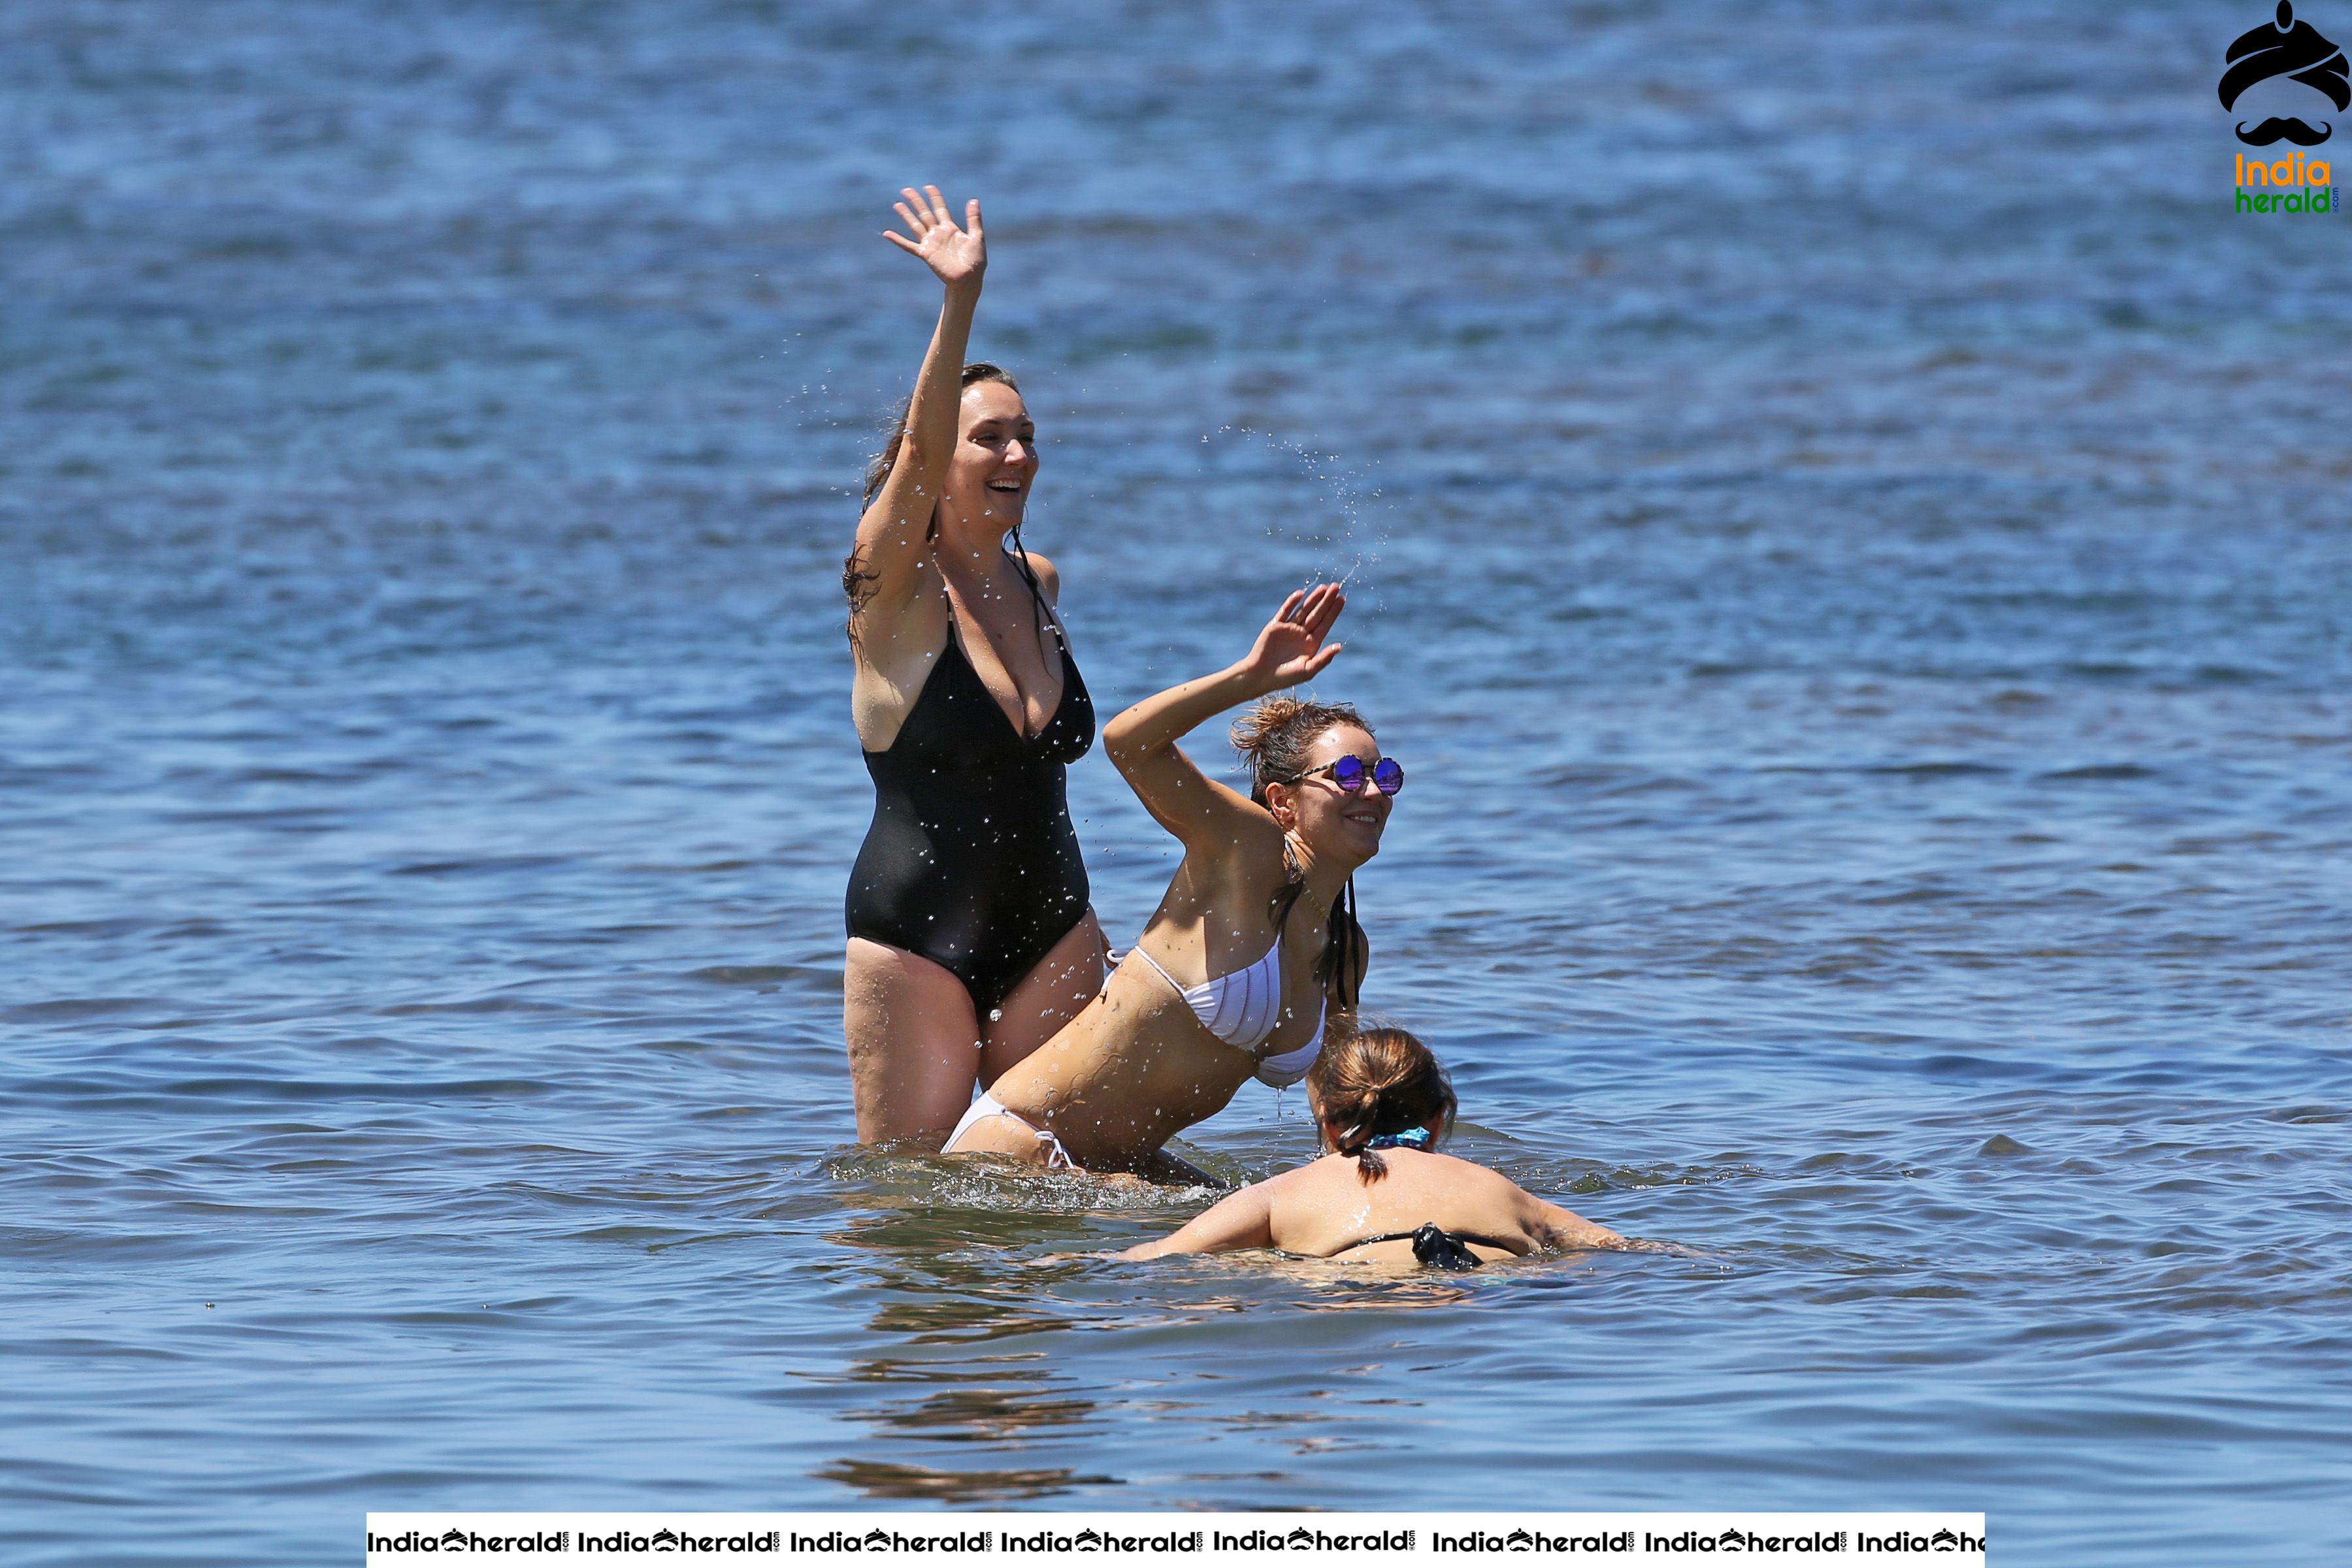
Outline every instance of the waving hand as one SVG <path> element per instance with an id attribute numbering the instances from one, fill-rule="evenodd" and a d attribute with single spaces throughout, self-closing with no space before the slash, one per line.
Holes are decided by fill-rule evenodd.
<path id="1" fill-rule="evenodd" d="M 1342 645 L 1323 643 L 1346 605 L 1339 584 L 1328 583 L 1288 595 L 1275 618 L 1259 632 L 1248 655 L 1234 665 L 1144 699 L 1114 718 L 1102 731 L 1106 752 L 1153 816 L 1186 845 L 1187 852 L 1223 857 L 1242 852 L 1247 843 L 1280 842 L 1280 832 L 1262 806 L 1204 774 L 1177 744 L 1186 733 L 1215 713 L 1310 679 L 1330 664 Z"/>
<path id="2" fill-rule="evenodd" d="M 1269 690 L 1297 685 L 1312 679 L 1332 662 L 1344 644 L 1323 644 L 1345 606 L 1345 594 L 1337 583 L 1327 583 L 1307 590 L 1296 590 L 1284 602 L 1276 617 L 1261 630 L 1243 665 L 1257 684 Z"/>
<path id="3" fill-rule="evenodd" d="M 967 201 L 964 228 L 957 227 L 937 185 L 926 185 L 920 194 L 911 187 L 901 188 L 904 199 L 894 205 L 911 238 L 890 229 L 883 237 L 899 248 L 920 258 L 946 285 L 978 284 L 985 269 L 986 255 L 980 205 L 976 198 Z"/>

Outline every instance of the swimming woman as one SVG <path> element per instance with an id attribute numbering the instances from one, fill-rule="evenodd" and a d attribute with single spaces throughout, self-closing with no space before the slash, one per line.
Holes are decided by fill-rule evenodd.
<path id="1" fill-rule="evenodd" d="M 1229 1195 L 1164 1240 L 1140 1244 L 1121 1255 L 1129 1258 L 1255 1248 L 1368 1262 L 1420 1262 L 1454 1270 L 1542 1250 L 1623 1247 L 1619 1235 L 1528 1193 L 1496 1171 L 1436 1151 L 1456 1111 L 1455 1097 L 1441 1066 L 1422 1042 L 1400 1028 L 1372 1028 L 1330 1043 L 1307 1076 L 1307 1100 L 1326 1152 L 1321 1158 Z"/>
<path id="2" fill-rule="evenodd" d="M 1341 650 L 1325 640 L 1346 604 L 1336 583 L 1291 594 L 1238 664 L 1148 698 L 1116 717 L 1104 731 L 1108 754 L 1153 816 L 1182 843 L 1183 859 L 1142 935 L 1081 1014 L 971 1104 L 949 1142 L 948 1152 L 1006 1153 L 1044 1166 L 1198 1175 L 1158 1152 L 1169 1136 L 1220 1110 L 1252 1075 L 1280 1088 L 1304 1076 L 1327 1034 L 1348 1028 L 1369 956 L 1349 894 L 1353 873 L 1378 851 L 1403 769 L 1378 751 L 1370 727 L 1353 708 L 1268 695 L 1319 674 Z M 1226 709 L 1261 698 L 1234 732 L 1253 770 L 1247 797 L 1206 775 L 1177 745 L 1188 731 Z"/>
<path id="3" fill-rule="evenodd" d="M 1066 796 L 1066 771 L 1093 742 L 1095 714 L 1056 608 L 1059 577 L 1051 562 L 1021 547 L 1020 528 L 1039 464 L 1034 424 L 1012 377 L 993 365 L 963 362 L 987 258 L 980 206 L 972 200 L 959 228 L 935 185 L 896 204 L 908 232 L 885 237 L 924 261 L 945 286 L 944 304 L 898 429 L 868 469 L 864 513 L 844 574 L 854 659 L 852 712 L 877 801 L 847 889 L 845 1028 L 860 1141 L 939 1148 L 972 1095 L 1066 1025 L 1099 987 L 1106 955 Z"/>

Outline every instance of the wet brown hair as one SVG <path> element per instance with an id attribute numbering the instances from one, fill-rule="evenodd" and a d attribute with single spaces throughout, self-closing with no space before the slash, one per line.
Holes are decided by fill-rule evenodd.
<path id="1" fill-rule="evenodd" d="M 1284 694 L 1261 699 L 1233 724 L 1230 733 L 1234 747 L 1249 763 L 1252 775 L 1251 799 L 1262 806 L 1267 804 L 1266 787 L 1269 783 L 1293 783 L 1305 769 L 1307 752 L 1325 731 L 1344 724 L 1374 735 L 1371 726 L 1353 705 L 1301 700 Z M 1332 908 L 1325 949 L 1315 973 L 1331 1005 L 1342 1010 L 1353 1009 L 1365 941 L 1357 917 L 1352 879 Z M 1304 880 L 1293 880 L 1281 896 L 1281 906 L 1275 917 L 1277 932 L 1304 888 Z"/>
<path id="2" fill-rule="evenodd" d="M 1330 1131 L 1337 1152 L 1358 1160 L 1360 1180 L 1368 1184 L 1383 1178 L 1388 1171 L 1380 1154 L 1368 1146 L 1373 1138 L 1423 1127 L 1435 1131 L 1455 1115 L 1456 1099 L 1445 1071 L 1426 1046 L 1404 1029 L 1384 1026 L 1363 1029 L 1327 1042 L 1306 1079 L 1320 1120 Z"/>

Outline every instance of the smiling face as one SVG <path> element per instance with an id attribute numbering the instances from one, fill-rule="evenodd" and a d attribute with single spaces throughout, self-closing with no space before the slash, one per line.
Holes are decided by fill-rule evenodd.
<path id="1" fill-rule="evenodd" d="M 1003 381 L 980 381 L 963 389 L 959 414 L 959 437 L 944 485 L 943 500 L 947 514 L 984 523 L 992 536 L 1020 524 L 1038 466 L 1034 426 L 1019 393 Z"/>
<path id="2" fill-rule="evenodd" d="M 1351 869 L 1376 856 L 1394 800 L 1373 788 L 1369 777 L 1381 754 L 1371 735 L 1358 725 L 1338 724 L 1320 733 L 1307 750 L 1304 762 L 1307 775 L 1290 784 L 1268 784 L 1265 787 L 1266 806 L 1279 825 L 1297 835 L 1318 858 Z M 1315 772 L 1349 754 L 1362 762 L 1367 780 L 1357 792 L 1344 792 L 1327 772 Z"/>

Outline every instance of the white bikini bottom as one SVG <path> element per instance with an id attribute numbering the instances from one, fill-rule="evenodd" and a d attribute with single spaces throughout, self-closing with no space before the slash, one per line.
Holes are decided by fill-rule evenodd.
<path id="1" fill-rule="evenodd" d="M 992 1117 L 1002 1116 L 1032 1131 L 1039 1142 L 1045 1146 L 1045 1170 L 1079 1169 L 1055 1134 L 1035 1127 L 1024 1118 L 1010 1110 L 987 1092 L 982 1092 L 971 1103 L 957 1124 L 944 1148 L 943 1152 L 957 1152 L 956 1146 L 966 1131 L 977 1122 Z"/>

